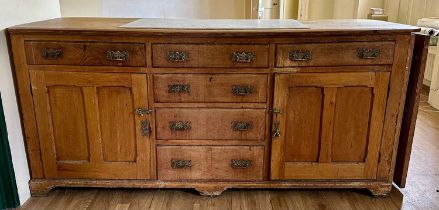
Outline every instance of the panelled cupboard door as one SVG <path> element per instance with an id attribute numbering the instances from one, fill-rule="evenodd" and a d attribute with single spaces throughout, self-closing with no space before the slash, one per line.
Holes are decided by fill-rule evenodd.
<path id="1" fill-rule="evenodd" d="M 35 108 L 44 170 L 46 178 L 79 178 L 124 179 L 148 179 L 150 175 L 150 149 L 148 135 L 148 115 L 138 115 L 133 111 L 137 108 L 147 108 L 147 87 L 146 76 L 141 74 L 93 73 L 65 73 L 44 71 L 31 71 L 32 90 L 34 97 Z"/>
<path id="2" fill-rule="evenodd" d="M 377 168 L 389 79 L 390 73 L 386 72 L 356 72 L 354 73 L 318 73 L 277 74 L 275 78 L 274 109 L 279 109 L 280 113 L 274 113 L 273 120 L 273 135 L 277 130 L 279 134 L 272 137 L 271 179 L 375 179 Z"/>

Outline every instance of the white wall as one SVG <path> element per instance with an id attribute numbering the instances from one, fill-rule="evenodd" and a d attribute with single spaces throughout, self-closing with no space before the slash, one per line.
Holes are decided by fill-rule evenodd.
<path id="1" fill-rule="evenodd" d="M 58 0 L 0 0 L 0 84 L 0 88 L 8 134 L 14 168 L 20 201 L 23 204 L 30 196 L 28 183 L 29 179 L 29 173 L 27 161 L 23 139 L 20 121 L 11 68 L 7 44 L 5 36 L 5 28 L 15 25 L 30 22 L 57 17 L 60 17 L 59 4 Z"/>
<path id="2" fill-rule="evenodd" d="M 152 18 L 216 18 L 231 19 L 236 18 L 240 19 L 250 17 L 251 4 L 252 0 L 159 0 L 161 1 L 153 0 L 60 0 L 61 14 L 64 17 L 79 16 L 93 16 L 116 17 Z"/>

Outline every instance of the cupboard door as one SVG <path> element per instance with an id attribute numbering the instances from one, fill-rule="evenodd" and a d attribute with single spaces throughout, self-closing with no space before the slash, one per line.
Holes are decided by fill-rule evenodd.
<path id="1" fill-rule="evenodd" d="M 280 113 L 273 115 L 273 134 L 277 133 L 272 139 L 271 179 L 375 179 L 376 175 L 386 101 L 390 72 L 364 72 L 362 73 L 320 73 L 276 74 L 275 80 L 274 109 L 279 109 Z"/>
<path id="2" fill-rule="evenodd" d="M 136 74 L 68 73 L 35 71 L 31 73 L 31 78 L 42 157 L 43 165 L 46 178 L 91 178 L 114 179 L 145 179 L 150 178 L 150 149 L 148 135 L 149 128 L 144 129 L 148 124 L 148 115 L 138 115 L 133 111 L 137 108 L 148 108 L 146 75 Z"/>

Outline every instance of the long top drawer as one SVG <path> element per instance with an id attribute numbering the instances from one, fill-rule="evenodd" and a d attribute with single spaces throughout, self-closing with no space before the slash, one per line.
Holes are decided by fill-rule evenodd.
<path id="1" fill-rule="evenodd" d="M 39 65 L 70 65 L 93 66 L 118 66 L 137 67 L 146 66 L 145 45 L 141 43 L 101 43 L 79 42 L 67 42 L 33 41 L 25 41 L 26 55 L 28 64 Z"/>

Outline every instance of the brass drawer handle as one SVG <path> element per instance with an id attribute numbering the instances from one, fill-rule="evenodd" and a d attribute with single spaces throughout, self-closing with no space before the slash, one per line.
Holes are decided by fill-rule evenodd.
<path id="1" fill-rule="evenodd" d="M 170 121 L 169 124 L 169 128 L 173 131 L 183 131 L 190 130 L 191 128 L 191 121 Z"/>
<path id="2" fill-rule="evenodd" d="M 232 159 L 231 162 L 231 167 L 234 169 L 246 169 L 251 167 L 252 165 L 252 160 L 246 159 Z"/>
<path id="3" fill-rule="evenodd" d="M 366 49 L 368 48 L 358 48 L 357 51 L 357 56 L 362 59 L 374 59 L 378 58 L 381 52 L 380 49 L 372 48 Z"/>
<path id="4" fill-rule="evenodd" d="M 129 59 L 129 53 L 128 51 L 114 50 L 109 50 L 106 52 L 107 58 L 107 60 L 112 61 L 125 61 Z"/>
<path id="5" fill-rule="evenodd" d="M 274 126 L 273 133 L 272 137 L 275 138 L 276 138 L 281 136 L 280 129 L 280 122 L 274 122 Z"/>
<path id="6" fill-rule="evenodd" d="M 237 131 L 248 131 L 252 129 L 253 127 L 252 122 L 238 121 L 233 121 L 232 124 L 232 130 Z"/>
<path id="7" fill-rule="evenodd" d="M 290 61 L 308 61 L 312 59 L 312 55 L 310 51 L 308 50 L 294 50 L 289 52 L 288 57 Z"/>
<path id="8" fill-rule="evenodd" d="M 171 167 L 174 169 L 183 169 L 190 168 L 192 167 L 191 160 L 176 159 L 172 159 L 171 162 Z"/>
<path id="9" fill-rule="evenodd" d="M 231 55 L 232 61 L 238 63 L 250 63 L 256 60 L 256 54 L 253 52 L 233 52 Z"/>
<path id="10" fill-rule="evenodd" d="M 186 62 L 188 59 L 188 53 L 183 51 L 171 51 L 167 52 L 167 61 L 172 62 Z"/>
<path id="11" fill-rule="evenodd" d="M 150 122 L 149 124 L 148 120 L 142 120 L 140 123 L 140 127 L 141 135 L 144 136 L 148 136 L 150 133 Z"/>
<path id="12" fill-rule="evenodd" d="M 237 96 L 246 96 L 252 94 L 254 91 L 254 87 L 249 85 L 233 85 L 232 88 L 232 93 Z"/>
<path id="13" fill-rule="evenodd" d="M 190 93 L 190 85 L 188 84 L 169 84 L 168 87 L 168 93 Z"/>
<path id="14" fill-rule="evenodd" d="M 43 49 L 42 54 L 41 52 L 41 56 L 45 59 L 52 60 L 60 58 L 63 56 L 63 49 L 58 49 L 50 48 L 46 48 L 48 49 Z"/>

